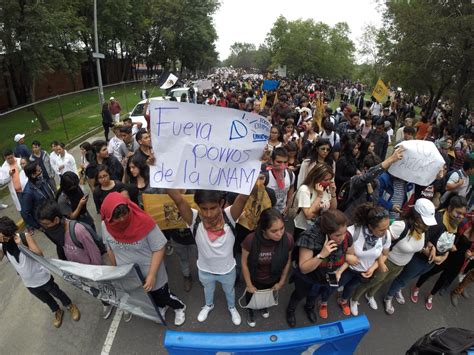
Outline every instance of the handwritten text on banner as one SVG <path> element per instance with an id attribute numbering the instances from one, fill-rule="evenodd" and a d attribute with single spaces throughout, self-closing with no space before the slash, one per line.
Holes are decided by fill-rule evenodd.
<path id="1" fill-rule="evenodd" d="M 260 171 L 260 159 L 269 136 L 271 125 L 265 118 L 251 113 L 225 108 L 192 104 L 162 101 L 152 101 L 150 106 L 151 118 L 151 129 L 153 148 L 156 160 L 155 165 L 150 168 L 150 183 L 152 187 L 221 190 L 249 194 L 253 187 Z"/>

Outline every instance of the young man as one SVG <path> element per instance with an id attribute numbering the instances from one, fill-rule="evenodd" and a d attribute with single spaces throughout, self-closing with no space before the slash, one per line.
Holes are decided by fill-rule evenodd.
<path id="1" fill-rule="evenodd" d="M 123 142 L 120 147 L 119 151 L 122 158 L 122 164 L 125 166 L 128 159 L 130 157 L 139 149 L 139 143 L 135 139 L 134 135 L 132 133 L 132 128 L 127 126 L 120 127 L 120 136 Z"/>
<path id="2" fill-rule="evenodd" d="M 446 191 L 443 195 L 440 202 L 443 204 L 448 201 L 449 197 L 454 194 L 467 198 L 468 195 L 471 189 L 470 176 L 474 174 L 474 160 L 470 158 L 465 160 L 461 169 L 456 170 L 452 172 L 446 184 Z"/>
<path id="3" fill-rule="evenodd" d="M 52 166 L 56 174 L 60 176 L 68 171 L 72 172 L 77 174 L 78 169 L 74 157 L 66 151 L 64 143 L 59 142 L 55 147 L 55 151 L 57 155 Z"/>
<path id="4" fill-rule="evenodd" d="M 375 143 L 375 147 L 374 152 L 383 160 L 385 159 L 388 147 L 388 143 L 389 141 L 387 133 L 385 131 L 384 121 L 382 119 L 378 119 L 375 123 L 375 130 L 373 130 L 368 134 L 366 139 Z"/>
<path id="5" fill-rule="evenodd" d="M 285 148 L 276 148 L 272 151 L 271 162 L 271 166 L 264 167 L 266 178 L 266 186 L 274 191 L 277 201 L 275 207 L 281 213 L 285 215 L 289 206 L 288 205 L 291 200 L 294 193 L 294 181 L 295 177 L 293 172 L 288 169 L 288 153 Z"/>
<path id="6" fill-rule="evenodd" d="M 54 315 L 53 326 L 59 328 L 62 324 L 64 312 L 53 297 L 58 298 L 66 309 L 67 308 L 71 314 L 72 319 L 77 322 L 80 318 L 80 312 L 76 305 L 72 303 L 71 299 L 60 289 L 47 269 L 37 262 L 23 254 L 19 249 L 18 245 L 22 244 L 36 254 L 43 256 L 42 251 L 29 233 L 24 234 L 27 245 L 24 245 L 20 236 L 17 232 L 18 228 L 13 220 L 8 217 L 4 216 L 0 218 L 0 262 L 5 255 L 22 280 L 26 288 L 36 297 L 49 306 Z"/>
<path id="7" fill-rule="evenodd" d="M 121 139 L 120 130 L 121 126 L 117 125 L 114 125 L 112 129 L 114 136 L 109 140 L 108 145 L 108 151 L 110 155 L 112 155 L 120 161 L 121 159 L 120 147 L 123 143 L 123 140 Z"/>
<path id="8" fill-rule="evenodd" d="M 97 140 L 92 143 L 93 150 L 95 153 L 95 161 L 91 161 L 87 167 L 85 173 L 87 177 L 90 186 L 95 186 L 95 179 L 98 171 L 97 169 L 98 165 L 103 164 L 107 165 L 109 169 L 111 179 L 114 180 L 122 181 L 123 174 L 124 170 L 121 164 L 114 156 L 110 155 L 107 146 L 107 142 L 103 140 Z"/>
<path id="9" fill-rule="evenodd" d="M 91 265 L 103 265 L 101 253 L 94 240 L 94 238 L 85 226 L 78 222 L 74 221 L 74 235 L 77 241 L 83 247 L 79 247 L 73 240 L 70 231 L 70 226 L 71 220 L 63 217 L 58 204 L 54 201 L 46 201 L 39 209 L 36 216 L 41 226 L 49 233 L 55 237 L 59 245 L 63 249 L 65 256 L 68 261 Z M 103 318 L 106 319 L 110 316 L 113 307 L 103 302 Z"/>
<path id="10" fill-rule="evenodd" d="M 199 322 L 204 322 L 214 307 L 214 292 L 217 281 L 221 284 L 225 294 L 229 311 L 234 325 L 240 325 L 241 318 L 235 306 L 235 291 L 234 286 L 236 278 L 236 261 L 233 255 L 233 250 L 235 239 L 234 233 L 236 222 L 240 216 L 249 197 L 245 195 L 238 195 L 232 205 L 223 209 L 225 201 L 223 195 L 220 191 L 202 190 L 197 190 L 194 196 L 194 200 L 199 207 L 199 211 L 191 208 L 178 190 L 167 189 L 168 194 L 176 204 L 183 219 L 193 232 L 198 251 L 197 265 L 199 272 L 199 278 L 204 287 L 205 300 L 206 304 L 202 308 L 197 318 Z"/>
<path id="11" fill-rule="evenodd" d="M 139 157 L 141 161 L 147 164 L 153 164 L 154 160 L 154 157 L 151 142 L 151 135 L 144 129 L 140 129 L 136 134 L 135 138 L 139 145 L 139 148 L 134 152 L 134 156 Z"/>
<path id="12" fill-rule="evenodd" d="M 0 169 L 0 185 L 8 184 L 9 191 L 12 199 L 17 211 L 21 212 L 21 197 L 23 190 L 20 178 L 20 173 L 23 169 L 21 167 L 20 162 L 21 158 L 16 158 L 12 150 L 8 149 L 4 151 L 3 156 L 4 160 L 5 160 Z"/>
<path id="13" fill-rule="evenodd" d="M 32 143 L 32 153 L 29 158 L 29 161 L 38 163 L 42 170 L 43 178 L 46 179 L 53 189 L 56 192 L 56 186 L 54 178 L 55 177 L 55 173 L 50 161 L 50 157 L 47 152 L 41 149 L 41 143 L 35 139 Z"/>
<path id="14" fill-rule="evenodd" d="M 344 140 L 348 140 L 350 138 L 352 139 L 356 137 L 356 135 L 360 133 L 360 118 L 359 113 L 354 112 L 350 114 L 349 119 L 348 121 L 340 123 L 339 127 L 339 133 L 340 137 Z"/>
<path id="15" fill-rule="evenodd" d="M 31 153 L 30 152 L 24 142 L 24 140 L 25 134 L 16 134 L 13 140 L 17 143 L 16 144 L 14 151 L 15 157 L 28 159 Z"/>

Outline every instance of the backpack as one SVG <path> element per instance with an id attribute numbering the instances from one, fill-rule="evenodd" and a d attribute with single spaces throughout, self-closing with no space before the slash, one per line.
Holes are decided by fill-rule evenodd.
<path id="1" fill-rule="evenodd" d="M 474 331 L 461 328 L 444 328 L 444 327 L 432 331 L 417 340 L 406 353 L 408 355 L 420 355 L 443 354 L 467 354 L 467 350 L 474 346 Z"/>
<path id="2" fill-rule="evenodd" d="M 222 210 L 222 212 L 225 224 L 227 224 L 230 228 L 235 237 L 236 236 L 237 236 L 236 230 L 234 226 L 231 222 L 224 210 Z M 199 214 L 198 214 L 196 218 L 195 222 L 193 226 L 192 234 L 196 239 L 196 233 L 199 225 L 202 221 Z"/>
<path id="3" fill-rule="evenodd" d="M 391 241 L 391 245 L 389 250 L 392 251 L 393 247 L 408 235 L 409 227 L 407 223 L 405 221 L 405 225 L 404 229 L 400 235 L 397 239 Z"/>
<path id="4" fill-rule="evenodd" d="M 452 190 L 450 191 L 445 191 L 441 197 L 440 200 L 440 208 L 442 207 L 446 207 L 446 205 L 450 199 L 450 198 L 453 194 L 457 196 L 457 192 Z M 457 173 L 459 177 L 459 179 L 465 179 L 467 178 L 463 176 L 461 169 L 457 169 L 459 170 L 453 170 L 449 172 L 448 173 L 445 180 L 447 185 L 447 183 L 450 178 L 453 174 L 453 173 Z"/>
<path id="5" fill-rule="evenodd" d="M 72 241 L 75 246 L 81 249 L 84 249 L 84 247 L 80 241 L 78 241 L 75 232 L 75 227 L 76 223 L 77 223 L 83 226 L 87 231 L 98 248 L 102 256 L 104 254 L 108 251 L 107 250 L 102 240 L 90 225 L 74 220 L 70 220 L 69 223 L 69 230 L 70 236 Z"/>
<path id="6" fill-rule="evenodd" d="M 348 181 L 344 182 L 340 189 L 338 194 L 337 195 L 337 209 L 338 209 L 343 212 L 346 210 L 348 205 L 350 201 L 349 196 L 350 196 L 351 180 L 350 178 Z"/>

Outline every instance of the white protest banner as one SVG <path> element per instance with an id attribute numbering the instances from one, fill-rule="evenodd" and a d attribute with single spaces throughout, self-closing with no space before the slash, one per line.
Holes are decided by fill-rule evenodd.
<path id="1" fill-rule="evenodd" d="M 438 173 L 445 163 L 443 158 L 433 142 L 418 140 L 402 141 L 398 146 L 403 146 L 404 150 L 403 155 L 403 159 L 392 164 L 388 170 L 390 174 L 405 181 L 417 184 L 421 186 L 428 186 L 435 180 Z"/>
<path id="2" fill-rule="evenodd" d="M 258 115 L 233 109 L 202 105 L 163 101 L 152 101 L 150 106 L 152 143 L 155 157 L 155 164 L 150 167 L 150 183 L 151 187 L 220 190 L 246 194 L 250 194 L 260 171 L 261 164 L 260 159 L 269 136 L 271 125 L 266 119 Z"/>
<path id="3" fill-rule="evenodd" d="M 204 90 L 211 90 L 212 88 L 212 81 L 210 80 L 206 80 L 202 79 L 196 81 L 195 86 L 198 90 L 200 92 L 202 92 Z"/>
<path id="4" fill-rule="evenodd" d="M 54 259 L 47 259 L 34 253 L 24 246 L 19 245 L 21 252 L 39 263 L 51 272 L 62 278 L 69 283 L 92 296 L 135 315 L 159 323 L 164 323 L 160 315 L 149 294 L 144 291 L 143 287 L 144 279 L 138 266 L 133 264 L 117 266 L 98 265 L 89 265 Z"/>

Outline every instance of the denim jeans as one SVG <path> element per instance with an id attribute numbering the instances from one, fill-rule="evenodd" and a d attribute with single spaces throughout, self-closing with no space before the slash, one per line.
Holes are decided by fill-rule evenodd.
<path id="1" fill-rule="evenodd" d="M 432 269 L 436 265 L 433 263 L 428 263 L 426 258 L 415 254 L 409 263 L 405 266 L 403 270 L 392 283 L 388 292 L 386 296 L 392 297 L 400 290 L 406 286 L 411 280 L 418 277 Z"/>
<path id="2" fill-rule="evenodd" d="M 234 267 L 229 273 L 225 274 L 214 274 L 199 270 L 199 279 L 202 284 L 204 288 L 204 292 L 206 305 L 210 306 L 214 304 L 214 294 L 216 282 L 220 282 L 226 297 L 228 308 L 235 308 L 235 291 L 234 287 L 236 276 L 236 268 Z"/>

